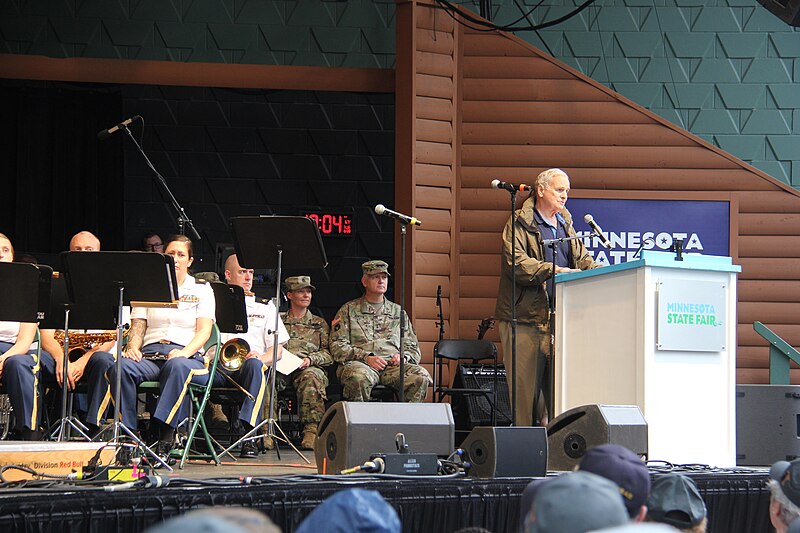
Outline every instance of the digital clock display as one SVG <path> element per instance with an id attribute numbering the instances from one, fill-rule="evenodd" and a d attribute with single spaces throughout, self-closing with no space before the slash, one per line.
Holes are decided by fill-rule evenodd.
<path id="1" fill-rule="evenodd" d="M 304 216 L 313 220 L 317 225 L 322 236 L 352 236 L 354 229 L 353 218 L 351 214 L 314 212 L 308 212 Z"/>

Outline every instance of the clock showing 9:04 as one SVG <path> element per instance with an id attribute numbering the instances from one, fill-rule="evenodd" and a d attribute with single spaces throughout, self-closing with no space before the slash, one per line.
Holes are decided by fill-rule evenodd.
<path id="1" fill-rule="evenodd" d="M 314 221 L 317 225 L 322 236 L 337 236 L 348 237 L 353 235 L 354 231 L 353 215 L 350 213 L 345 213 L 314 211 L 316 212 L 305 212 L 304 216 Z"/>

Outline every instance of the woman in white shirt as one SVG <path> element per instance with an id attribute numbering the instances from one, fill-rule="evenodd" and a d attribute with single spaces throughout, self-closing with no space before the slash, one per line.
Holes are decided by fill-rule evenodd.
<path id="1" fill-rule="evenodd" d="M 173 256 L 179 290 L 179 308 L 172 309 L 132 307 L 129 340 L 120 363 L 121 377 L 120 410 L 123 424 L 132 429 L 136 428 L 137 408 L 136 404 L 137 386 L 144 381 L 159 380 L 161 387 L 160 395 L 150 419 L 158 425 L 159 438 L 155 449 L 159 456 L 167 457 L 174 444 L 175 428 L 188 414 L 186 388 L 189 382 L 204 384 L 208 381 L 208 362 L 201 351 L 211 334 L 215 315 L 215 303 L 213 291 L 209 285 L 198 282 L 187 272 L 193 261 L 192 240 L 182 235 L 172 236 L 166 244 L 165 253 Z M 113 355 L 97 353 L 94 357 L 100 356 L 107 366 L 106 376 L 110 398 L 101 398 L 100 387 L 90 387 L 89 423 L 96 424 L 114 394 L 116 383 L 116 371 Z"/>
<path id="2" fill-rule="evenodd" d="M 27 323 L 0 321 L 0 381 L 5 387 L 9 397 L 15 419 L 15 426 L 19 432 L 19 438 L 23 440 L 38 440 L 42 437 L 39 428 L 40 413 L 38 411 L 38 397 L 39 361 L 36 350 L 30 349 L 36 334 L 36 323 Z M 9 238 L 0 232 L 0 262 L 13 262 L 14 250 Z"/>

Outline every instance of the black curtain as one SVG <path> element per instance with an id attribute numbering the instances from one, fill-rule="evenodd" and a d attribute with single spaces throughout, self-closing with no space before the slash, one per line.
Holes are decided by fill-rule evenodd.
<path id="1" fill-rule="evenodd" d="M 97 234 L 105 250 L 121 249 L 123 242 L 122 159 L 121 134 L 101 144 L 96 137 L 97 132 L 121 121 L 122 101 L 117 89 L 100 86 L 79 86 L 64 84 L 4 80 L 0 85 L 0 156 L 3 163 L 3 199 L 0 203 L 0 231 L 10 237 L 18 253 L 30 253 L 45 263 L 55 254 L 67 249 L 70 237 L 78 231 L 87 230 Z"/>

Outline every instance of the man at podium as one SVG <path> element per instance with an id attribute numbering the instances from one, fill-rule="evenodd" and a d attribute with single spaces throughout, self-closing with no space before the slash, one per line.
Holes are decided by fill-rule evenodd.
<path id="1" fill-rule="evenodd" d="M 517 224 L 514 232 L 512 216 L 507 222 L 502 233 L 501 272 L 495 315 L 498 320 L 508 384 L 510 391 L 516 378 L 515 401 L 515 422 L 517 426 L 547 425 L 548 417 L 542 395 L 542 384 L 546 359 L 550 352 L 549 298 L 554 292 L 553 250 L 543 245 L 544 240 L 576 236 L 571 215 L 565 206 L 570 188 L 569 177 L 562 169 L 552 168 L 539 174 L 529 197 L 515 213 Z M 555 273 L 574 272 L 602 266 L 593 260 L 581 239 L 560 242 L 556 246 Z M 516 377 L 512 371 L 511 356 L 512 351 L 511 332 L 512 305 L 516 299 Z M 512 274 L 516 279 L 516 294 L 512 294 Z M 516 253 L 516 266 L 512 269 L 512 256 Z"/>

